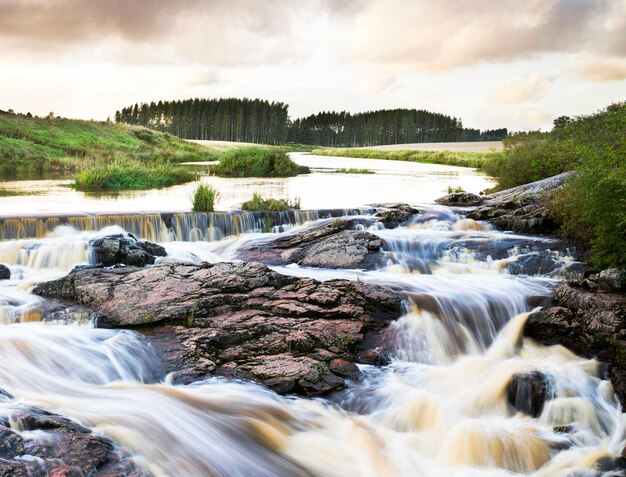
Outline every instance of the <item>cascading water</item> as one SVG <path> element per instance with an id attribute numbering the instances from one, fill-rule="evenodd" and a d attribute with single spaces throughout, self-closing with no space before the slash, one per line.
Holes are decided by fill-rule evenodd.
<path id="1" fill-rule="evenodd" d="M 544 239 L 516 236 L 492 230 L 488 225 L 460 219 L 444 208 L 420 215 L 409 227 L 391 230 L 371 228 L 383 241 L 388 265 L 375 271 L 273 267 L 280 272 L 320 279 L 347 278 L 386 284 L 406 294 L 407 313 L 387 329 L 385 346 L 391 362 L 385 367 L 361 366 L 364 378 L 328 401 L 281 397 L 256 385 L 215 379 L 174 387 L 164 375 L 155 351 L 136 332 L 95 329 L 81 310 L 45 301 L 28 293 L 33 283 L 66 273 L 72 266 L 92 261 L 88 244 L 93 237 L 121 229 L 92 232 L 62 228 L 46 238 L 0 242 L 0 263 L 9 264 L 14 278 L 0 283 L 0 360 L 0 384 L 20 402 L 40 406 L 70 417 L 113 438 L 150 474 L 158 476 L 408 476 L 508 477 L 521 474 L 542 477 L 589 475 L 598 461 L 618 455 L 624 448 L 626 424 L 609 382 L 602 379 L 599 363 L 579 358 L 562 347 L 542 347 L 521 336 L 528 311 L 548 302 L 559 276 L 575 269 L 575 263 L 558 243 Z M 552 397 L 537 419 L 515 412 L 507 402 L 507 386 L 513 374 L 538 370 L 552 377 Z M 258 234 L 216 242 L 188 242 L 209 234 L 165 244 L 170 257 L 188 260 L 231 260 L 236 249 Z M 0 416 L 15 402 L 0 402 Z"/>

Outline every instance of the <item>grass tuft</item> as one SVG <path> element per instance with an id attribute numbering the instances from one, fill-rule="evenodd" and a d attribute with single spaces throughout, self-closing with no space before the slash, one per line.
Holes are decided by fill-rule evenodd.
<path id="1" fill-rule="evenodd" d="M 241 210 L 254 211 L 284 211 L 292 209 L 300 209 L 300 199 L 296 197 L 293 201 L 286 199 L 264 198 L 260 193 L 254 192 L 252 198 L 241 205 Z"/>
<path id="2" fill-rule="evenodd" d="M 286 152 L 281 150 L 257 147 L 248 147 L 229 150 L 220 159 L 220 163 L 212 168 L 212 172 L 219 176 L 226 177 L 288 177 L 311 172 L 308 167 L 298 165 L 291 160 Z"/>
<path id="3" fill-rule="evenodd" d="M 219 201 L 220 193 L 212 185 L 199 184 L 195 190 L 192 197 L 192 211 L 197 212 L 213 212 L 215 203 Z"/>

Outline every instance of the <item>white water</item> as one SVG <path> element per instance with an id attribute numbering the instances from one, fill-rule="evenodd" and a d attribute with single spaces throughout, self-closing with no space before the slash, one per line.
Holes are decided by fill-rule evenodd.
<path id="1" fill-rule="evenodd" d="M 496 232 L 485 224 L 459 220 L 446 209 L 436 209 L 407 228 L 392 230 L 372 230 L 384 240 L 389 266 L 377 271 L 308 269 L 294 266 L 274 267 L 280 272 L 326 280 L 340 277 L 386 284 L 407 294 L 407 313 L 391 326 L 386 348 L 392 359 L 386 368 L 362 366 L 364 377 L 336 398 L 340 406 L 329 401 L 283 398 L 256 385 L 214 379 L 189 386 L 170 386 L 151 347 L 135 332 L 93 329 L 80 310 L 69 310 L 31 295 L 28 291 L 35 282 L 64 274 L 75 265 L 91 260 L 87 242 L 97 234 L 61 228 L 49 238 L 0 243 L 0 263 L 8 263 L 15 277 L 0 284 L 0 386 L 16 396 L 18 403 L 36 404 L 70 417 L 109 436 L 128 450 L 146 471 L 156 476 L 342 476 L 507 477 L 520 474 L 540 477 L 569 476 L 575 471 L 592 470 L 599 459 L 619 455 L 625 443 L 625 421 L 609 382 L 601 379 L 599 363 L 577 357 L 562 347 L 542 347 L 520 336 L 527 312 L 547 301 L 559 275 L 573 261 L 555 243 Z M 506 386 L 514 373 L 539 369 L 553 377 L 555 398 L 548 402 L 537 420 L 515 412 L 506 401 Z M 244 242 L 269 239 L 272 234 L 252 234 L 217 242 L 172 242 L 164 244 L 172 257 L 187 260 L 230 261 Z M 511 275 L 507 267 L 534 254 L 552 257 L 555 265 L 540 276 Z M 554 426 L 573 426 L 570 434 L 556 433 Z M 0 404 L 0 414 L 16 404 L 8 400 Z M 97 235 L 119 231 L 108 229 Z M 72 324 L 73 316 L 83 320 Z"/>

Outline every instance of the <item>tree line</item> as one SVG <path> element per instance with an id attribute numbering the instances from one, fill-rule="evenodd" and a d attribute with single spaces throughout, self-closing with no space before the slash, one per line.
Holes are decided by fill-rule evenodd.
<path id="1" fill-rule="evenodd" d="M 464 128 L 460 119 L 442 114 L 423 110 L 407 109 L 380 110 L 354 114 L 347 112 L 323 112 L 291 121 L 288 114 L 288 105 L 280 102 L 243 98 L 201 99 L 197 98 L 179 101 L 163 101 L 133 105 L 116 112 L 115 121 L 144 126 L 166 132 L 185 139 L 222 140 L 274 144 L 289 142 L 325 146 L 349 147 L 407 143 L 500 140 L 507 136 L 507 128 L 483 131 Z"/>

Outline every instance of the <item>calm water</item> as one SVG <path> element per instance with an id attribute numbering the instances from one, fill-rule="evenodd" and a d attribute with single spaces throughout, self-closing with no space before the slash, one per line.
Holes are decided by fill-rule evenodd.
<path id="1" fill-rule="evenodd" d="M 307 209 L 357 207 L 379 202 L 402 202 L 417 203 L 430 202 L 446 193 L 448 186 L 462 186 L 465 190 L 478 193 L 492 185 L 490 179 L 472 169 L 448 166 L 392 161 L 315 156 L 294 152 L 291 157 L 298 163 L 312 168 L 312 173 L 291 178 L 262 179 L 256 178 L 228 179 L 210 176 L 203 176 L 200 181 L 214 185 L 220 191 L 221 199 L 217 205 L 218 210 L 236 209 L 255 192 L 278 198 L 300 198 L 302 207 Z M 31 180 L 0 183 L 0 188 L 30 194 L 22 196 L 0 197 L 0 215 L 29 215 L 45 213 L 167 211 L 184 211 L 190 209 L 190 197 L 197 183 L 192 183 L 159 190 L 127 192 L 122 192 L 116 195 L 94 195 L 75 191 L 68 187 L 72 180 Z M 345 168 L 366 168 L 375 174 L 339 174 L 332 171 Z"/>

